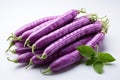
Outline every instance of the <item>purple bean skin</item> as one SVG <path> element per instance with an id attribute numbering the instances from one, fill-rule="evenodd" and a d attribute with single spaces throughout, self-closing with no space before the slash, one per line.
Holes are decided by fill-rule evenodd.
<path id="1" fill-rule="evenodd" d="M 22 35 L 23 32 L 24 34 L 24 32 L 33 28 L 37 26 L 37 25 L 41 25 L 40 24 L 52 19 L 56 17 L 57 16 L 51 16 L 49 17 L 45 17 L 34 21 L 25 25 L 21 27 L 17 30 L 16 31 L 14 34 L 17 38 L 18 37 Z"/>
<path id="2" fill-rule="evenodd" d="M 55 60 L 55 59 L 57 55 L 55 56 L 56 55 L 51 56 L 48 58 L 43 60 L 36 58 L 38 57 L 35 57 L 39 54 L 35 55 L 31 58 L 32 64 L 39 65 L 41 65 L 49 63 Z M 38 55 L 41 56 L 41 55 L 42 54 Z"/>
<path id="3" fill-rule="evenodd" d="M 24 47 L 24 43 L 20 41 L 16 41 L 18 42 L 15 42 L 15 47 L 19 48 Z"/>
<path id="4" fill-rule="evenodd" d="M 31 58 L 32 63 L 35 64 L 44 64 L 49 63 L 64 55 L 73 51 L 76 50 L 76 47 L 82 45 L 83 45 L 90 40 L 93 36 L 94 35 L 89 35 L 89 36 L 82 38 L 69 45 L 68 45 L 57 52 L 56 53 L 58 54 L 54 54 L 46 59 L 42 60 L 37 58 L 36 55 Z M 39 56 L 41 56 L 40 54 Z"/>
<path id="5" fill-rule="evenodd" d="M 35 48 L 40 48 L 48 46 L 50 44 L 56 40 L 64 36 L 69 33 L 70 33 L 75 30 L 82 27 L 82 26 L 89 25 L 87 24 L 91 23 L 91 19 L 87 16 L 83 16 L 77 19 L 71 23 L 67 25 L 65 25 L 65 26 L 61 28 L 56 30 L 57 31 L 53 31 L 53 32 L 49 34 L 44 36 L 36 41 L 33 45 Z"/>
<path id="6" fill-rule="evenodd" d="M 76 50 L 64 56 L 59 58 L 53 62 L 52 62 L 48 68 L 48 71 L 55 72 L 59 71 L 77 62 L 81 60 L 82 58 L 82 57 L 78 51 Z M 104 38 L 104 34 L 105 33 L 101 32 L 97 34 L 92 38 L 92 39 L 85 44 L 85 45 L 93 47 L 99 44 L 100 44 L 101 40 L 102 42 Z"/>
<path id="7" fill-rule="evenodd" d="M 40 24 L 40 25 L 37 26 L 32 29 L 26 31 L 19 37 L 24 41 L 25 41 L 31 33 L 32 33 L 45 26 L 50 23 L 56 18 L 58 17 L 56 17 L 52 18 L 52 19 Z"/>
<path id="8" fill-rule="evenodd" d="M 29 43 L 33 43 L 38 40 L 38 39 L 51 32 L 61 27 L 70 22 L 79 14 L 79 10 L 71 10 L 67 12 L 62 15 L 54 20 L 51 24 L 49 24 L 46 26 L 45 26 L 42 28 L 31 34 L 27 39 L 27 40 Z"/>
<path id="9" fill-rule="evenodd" d="M 60 51 L 57 52 L 58 56 L 60 57 L 75 50 L 76 50 L 77 46 L 83 45 L 93 38 L 94 34 L 90 34 L 92 35 L 89 35 L 79 39 L 79 40 L 76 41 L 67 46 L 63 47 Z"/>
<path id="10" fill-rule="evenodd" d="M 18 63 L 27 63 L 31 60 L 29 59 L 33 57 L 33 53 L 31 52 L 26 52 L 26 53 L 19 55 L 17 59 Z M 35 51 L 35 54 L 42 54 L 43 51 L 41 50 L 37 51 Z"/>
<path id="11" fill-rule="evenodd" d="M 101 32 L 99 32 L 99 33 L 95 35 L 93 39 L 86 44 L 87 46 L 91 46 L 95 47 L 96 43 L 97 45 L 101 44 L 101 43 L 103 40 L 105 36 L 105 33 Z M 98 44 L 98 42 L 99 42 L 99 43 Z"/>
<path id="12" fill-rule="evenodd" d="M 33 55 L 33 53 L 32 52 L 29 52 L 19 55 L 17 59 L 18 63 L 28 63 L 30 59 Z"/>
<path id="13" fill-rule="evenodd" d="M 66 66 L 70 66 L 70 65 L 79 61 L 83 58 L 82 57 L 78 52 L 79 51 L 72 51 L 74 52 L 70 53 L 69 54 L 62 57 L 58 58 L 59 59 L 50 64 L 49 68 L 53 71 L 51 72 L 55 72 L 60 70 L 66 67 Z"/>
<path id="14" fill-rule="evenodd" d="M 11 50 L 12 53 L 20 55 L 26 53 L 27 52 L 31 52 L 31 48 L 25 47 L 20 47 L 22 48 L 17 48 L 13 50 Z"/>
<path id="15" fill-rule="evenodd" d="M 96 23 L 90 24 L 88 25 L 76 30 L 69 34 L 56 41 L 47 47 L 44 51 L 41 57 L 42 59 L 43 57 L 43 59 L 48 57 L 49 56 L 53 54 L 60 49 L 65 46 L 71 43 L 80 38 L 84 36 L 92 33 L 99 32 L 102 28 L 102 26 L 100 22 L 98 21 L 94 22 Z"/>
<path id="16" fill-rule="evenodd" d="M 65 48 L 61 49 L 58 53 L 58 54 L 59 55 L 54 54 L 55 55 L 51 56 L 45 60 L 40 60 L 35 57 L 37 56 L 33 56 L 32 52 L 28 52 L 19 56 L 18 58 L 18 62 L 21 63 L 28 63 L 31 57 L 33 63 L 36 64 L 44 64 L 54 61 L 55 59 L 59 59 L 57 60 L 50 65 L 49 67 L 51 68 L 52 72 L 55 72 L 60 70 L 64 68 L 65 68 L 65 67 L 77 62 L 82 59 L 82 58 L 79 52 L 76 50 L 75 49 L 76 46 L 79 46 L 85 43 L 86 43 L 85 45 L 93 47 L 101 43 L 101 40 L 102 42 L 105 36 L 106 35 L 102 32 L 100 32 L 98 33 L 91 39 L 91 37 L 83 38 L 82 40 L 78 40 L 78 41 L 72 44 Z M 43 51 L 39 51 L 37 52 L 36 50 L 35 54 L 39 55 L 37 54 L 41 55 Z M 59 57 L 62 56 L 63 56 L 63 57 L 60 58 L 57 57 L 59 56 Z M 74 52 L 72 52 L 68 50 L 72 50 Z M 66 53 L 64 53 L 65 51 Z M 68 52 L 69 54 L 67 54 Z M 64 54 L 66 54 L 68 55 L 66 55 Z M 63 55 L 65 55 L 64 57 Z M 88 41 L 89 40 L 91 41 Z"/>

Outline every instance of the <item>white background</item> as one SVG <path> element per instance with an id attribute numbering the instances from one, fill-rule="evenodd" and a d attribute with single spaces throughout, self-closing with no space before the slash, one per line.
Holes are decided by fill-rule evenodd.
<path id="1" fill-rule="evenodd" d="M 3 80 L 74 80 L 116 80 L 120 79 L 120 35 L 120 1 L 118 0 L 0 0 L 0 79 Z M 25 67 L 20 64 L 15 64 L 8 61 L 7 62 L 6 56 L 7 58 L 7 54 L 5 54 L 5 51 L 8 46 L 8 42 L 6 40 L 12 31 L 13 32 L 20 27 L 25 24 L 34 20 L 38 19 L 42 17 L 54 15 L 58 15 L 73 8 L 78 9 L 82 8 L 82 7 L 87 9 L 87 12 L 90 13 L 96 13 L 100 16 L 102 16 L 107 15 L 110 21 L 110 25 L 109 30 L 107 34 L 103 43 L 104 51 L 107 52 L 111 53 L 116 59 L 116 61 L 112 63 L 110 64 L 112 65 L 105 65 L 104 68 L 104 73 L 100 75 L 94 72 L 95 71 L 91 68 L 93 67 L 88 67 L 83 64 L 77 65 L 70 69 L 62 73 L 61 73 L 54 75 L 42 75 L 40 72 L 39 68 L 31 68 L 27 70 L 26 71 Z"/>

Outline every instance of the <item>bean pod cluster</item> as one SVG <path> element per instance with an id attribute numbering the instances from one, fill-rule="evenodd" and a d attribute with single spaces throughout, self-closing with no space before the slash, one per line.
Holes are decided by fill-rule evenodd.
<path id="1" fill-rule="evenodd" d="M 37 65 L 39 66 L 49 64 L 48 68 L 47 69 L 44 73 L 49 72 L 57 72 L 74 64 L 82 60 L 83 58 L 77 50 L 76 47 L 81 45 L 85 45 L 90 46 L 95 49 L 97 44 L 99 46 L 103 40 L 107 31 L 108 21 L 108 19 L 103 20 L 98 18 L 99 17 L 95 14 L 90 14 L 80 15 L 81 13 L 85 13 L 85 9 L 82 8 L 81 10 L 73 9 L 66 12 L 60 15 L 54 16 L 45 17 L 34 21 L 25 25 L 21 27 L 13 33 L 11 34 L 13 35 L 9 36 L 8 40 L 10 40 L 10 45 L 6 52 L 8 52 L 8 51 L 17 55 L 17 59 L 13 60 L 9 57 L 7 57 L 8 60 L 13 62 L 16 63 L 23 63 L 28 64 L 27 67 L 28 67 L 31 65 Z M 12 46 L 15 46 L 15 49 L 10 50 Z M 79 18 L 78 16 L 79 14 Z"/>

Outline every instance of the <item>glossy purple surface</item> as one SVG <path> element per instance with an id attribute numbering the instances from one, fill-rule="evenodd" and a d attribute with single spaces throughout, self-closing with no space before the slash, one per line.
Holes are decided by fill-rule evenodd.
<path id="1" fill-rule="evenodd" d="M 48 56 L 49 56 L 53 54 L 63 47 L 69 44 L 82 37 L 89 34 L 96 33 L 94 32 L 99 32 L 102 28 L 102 27 L 101 23 L 95 23 L 88 25 L 78 29 L 67 35 L 56 41 L 50 45 L 44 50 L 43 54 L 47 55 Z"/>
<path id="2" fill-rule="evenodd" d="M 89 24 L 91 22 L 90 18 L 86 17 L 87 16 L 83 16 L 79 18 L 68 24 L 64 26 L 59 29 L 58 28 L 55 32 L 54 30 L 53 32 L 49 34 L 44 36 L 36 41 L 34 44 L 35 47 L 36 45 L 36 48 L 40 48 L 48 46 L 50 44 L 56 40 L 66 35 L 67 34 L 68 34 L 77 29 Z"/>

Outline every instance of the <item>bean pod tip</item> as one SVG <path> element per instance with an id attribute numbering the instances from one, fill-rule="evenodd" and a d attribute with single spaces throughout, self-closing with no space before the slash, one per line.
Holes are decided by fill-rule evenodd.
<path id="1" fill-rule="evenodd" d="M 31 58 L 27 66 L 26 67 L 27 70 L 30 66 L 31 65 L 34 63 L 32 61 Z"/>
<path id="2" fill-rule="evenodd" d="M 32 48 L 32 52 L 33 54 L 36 47 L 33 43 Z"/>
<path id="3" fill-rule="evenodd" d="M 85 8 L 81 8 L 79 11 L 79 12 L 84 13 L 86 13 L 86 9 Z"/>
<path id="4" fill-rule="evenodd" d="M 40 72 L 45 75 L 53 73 L 52 72 L 50 68 L 49 66 L 47 69 L 43 71 L 40 69 Z"/>
<path id="5" fill-rule="evenodd" d="M 26 39 L 24 44 L 24 48 L 28 43 L 29 45 L 29 39 Z"/>
<path id="6" fill-rule="evenodd" d="M 15 63 L 18 63 L 18 60 L 17 59 L 13 60 L 12 60 L 8 57 L 7 56 L 7 60 Z"/>

